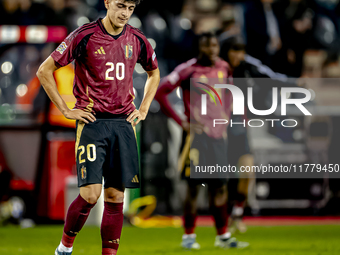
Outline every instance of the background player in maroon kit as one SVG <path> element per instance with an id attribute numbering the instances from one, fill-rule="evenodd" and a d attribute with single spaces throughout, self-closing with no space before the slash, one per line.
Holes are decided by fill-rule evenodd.
<path id="1" fill-rule="evenodd" d="M 160 77 L 155 53 L 142 32 L 126 24 L 140 0 L 104 0 L 107 11 L 106 17 L 80 27 L 70 34 L 40 67 L 37 75 L 49 97 L 66 118 L 77 120 L 76 157 L 80 194 L 70 206 L 67 215 L 62 240 L 54 254 L 71 254 L 74 240 L 76 235 L 81 229 L 101 193 L 103 175 L 105 182 L 105 191 L 104 195 L 105 205 L 101 229 L 102 243 L 102 254 L 117 254 L 123 221 L 123 206 L 124 188 L 139 188 L 138 152 L 136 142 L 132 126 L 145 119 L 151 103 L 156 92 Z M 75 59 L 75 67 L 74 92 L 77 102 L 73 110 L 69 109 L 57 90 L 53 74 L 59 67 L 67 65 Z M 138 111 L 134 105 L 133 82 L 132 77 L 134 68 L 137 62 L 141 64 L 148 74 L 143 101 Z"/>
<path id="2" fill-rule="evenodd" d="M 195 111 L 195 107 L 199 105 L 200 95 L 193 96 L 190 92 L 193 88 L 190 84 L 190 78 L 202 78 L 203 80 L 207 78 L 219 78 L 221 83 L 226 82 L 230 76 L 228 63 L 219 58 L 219 44 L 217 38 L 212 34 L 208 33 L 200 36 L 199 43 L 199 56 L 180 65 L 170 74 L 161 81 L 161 85 L 155 97 L 159 102 L 164 113 L 175 120 L 183 128 L 182 151 L 180 158 L 180 167 L 182 171 L 182 176 L 187 180 L 188 186 L 184 208 L 184 223 L 185 233 L 182 238 L 182 247 L 191 249 L 199 249 L 200 247 L 196 240 L 196 234 L 194 233 L 197 209 L 196 204 L 199 188 L 203 182 L 208 183 L 210 206 L 211 213 L 214 218 L 217 235 L 215 242 L 215 246 L 224 247 L 235 247 L 245 244 L 235 240 L 227 230 L 227 197 L 226 178 L 214 179 L 190 179 L 190 161 L 192 158 L 193 145 L 198 137 L 202 143 L 212 144 L 208 149 L 216 149 L 216 159 L 226 166 L 226 146 L 225 142 L 226 134 L 226 129 L 224 124 L 221 128 L 212 129 L 210 124 L 214 118 L 227 119 L 230 114 L 231 93 L 219 91 L 220 96 L 223 102 L 223 106 L 212 102 L 208 103 L 208 109 L 213 106 L 214 111 L 209 111 L 210 115 L 202 116 L 198 119 L 192 111 Z M 182 120 L 174 110 L 166 96 L 179 86 L 182 88 L 186 120 Z M 185 145 L 187 141 L 190 143 L 189 135 L 194 136 L 191 147 Z M 203 151 L 199 151 L 199 155 L 205 154 Z M 188 123 L 194 119 L 195 123 Z M 190 150 L 190 159 L 189 156 L 189 148 Z"/>

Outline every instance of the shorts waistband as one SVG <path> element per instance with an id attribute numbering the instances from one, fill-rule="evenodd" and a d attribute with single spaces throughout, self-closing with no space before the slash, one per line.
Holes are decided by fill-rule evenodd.
<path id="1" fill-rule="evenodd" d="M 96 112 L 96 114 L 94 115 L 96 119 L 123 119 L 121 120 L 127 119 L 128 115 L 126 114 L 115 114 L 104 112 Z"/>

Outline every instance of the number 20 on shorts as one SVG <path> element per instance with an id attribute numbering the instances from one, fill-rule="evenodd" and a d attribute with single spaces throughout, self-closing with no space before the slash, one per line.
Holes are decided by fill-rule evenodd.
<path id="1" fill-rule="evenodd" d="M 87 157 L 88 160 L 92 162 L 96 160 L 96 146 L 93 144 L 88 144 L 86 147 Z M 82 145 L 78 147 L 78 151 L 80 150 L 78 158 L 79 160 L 79 164 L 83 163 L 87 160 L 86 159 L 82 159 L 82 156 L 85 152 L 85 146 L 83 145 Z M 92 154 L 92 156 L 90 155 Z M 92 153 L 91 152 L 92 150 Z"/>

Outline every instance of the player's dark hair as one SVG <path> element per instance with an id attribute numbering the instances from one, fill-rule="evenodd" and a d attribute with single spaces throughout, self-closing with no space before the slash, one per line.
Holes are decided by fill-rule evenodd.
<path id="1" fill-rule="evenodd" d="M 136 6 L 139 5 L 142 0 L 126 0 L 123 2 L 128 2 L 135 3 Z"/>
<path id="2" fill-rule="evenodd" d="M 221 46 L 220 51 L 220 57 L 226 61 L 229 62 L 228 54 L 229 50 L 236 50 L 234 51 L 246 50 L 246 44 L 244 40 L 241 36 L 234 36 L 225 40 L 220 43 Z"/>

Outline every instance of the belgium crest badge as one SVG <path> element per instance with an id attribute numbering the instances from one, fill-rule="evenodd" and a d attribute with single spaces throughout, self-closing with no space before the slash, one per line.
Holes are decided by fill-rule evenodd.
<path id="1" fill-rule="evenodd" d="M 81 179 L 84 179 L 82 180 L 86 179 L 86 167 L 82 166 L 81 169 Z"/>
<path id="2" fill-rule="evenodd" d="M 133 54 L 133 46 L 129 44 L 127 44 L 127 46 L 126 44 L 124 48 L 125 54 L 125 58 L 127 59 L 131 59 Z"/>

